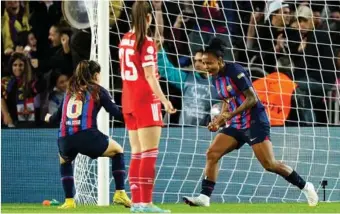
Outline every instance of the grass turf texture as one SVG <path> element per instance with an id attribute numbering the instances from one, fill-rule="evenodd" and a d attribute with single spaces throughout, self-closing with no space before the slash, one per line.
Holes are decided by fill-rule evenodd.
<path id="1" fill-rule="evenodd" d="M 321 203 L 316 207 L 310 207 L 305 203 L 265 203 L 261 204 L 212 204 L 209 208 L 201 207 L 190 207 L 184 204 L 168 204 L 160 205 L 160 207 L 166 209 L 170 209 L 174 213 L 340 213 L 340 203 Z M 129 209 L 119 206 L 100 207 L 94 206 L 79 206 L 75 209 L 59 210 L 56 206 L 45 207 L 40 204 L 16 204 L 1 204 L 1 212 L 4 213 L 129 213 Z"/>

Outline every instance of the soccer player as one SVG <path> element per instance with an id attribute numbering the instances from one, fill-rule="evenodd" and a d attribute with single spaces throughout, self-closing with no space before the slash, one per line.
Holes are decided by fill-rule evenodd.
<path id="1" fill-rule="evenodd" d="M 152 204 L 152 195 L 155 178 L 155 168 L 159 145 L 162 125 L 161 103 L 163 104 L 166 111 L 171 114 L 176 112 L 170 101 L 167 100 L 161 89 L 158 81 L 157 58 L 156 46 L 152 38 L 146 36 L 152 20 L 152 14 L 151 5 L 145 1 L 137 1 L 133 4 L 132 11 L 132 30 L 124 35 L 119 46 L 119 54 L 121 70 L 121 76 L 123 81 L 122 104 L 124 119 L 128 130 L 132 156 L 131 159 L 129 173 L 129 180 L 132 197 L 132 203 L 131 212 L 170 212 L 167 210 L 163 210 Z"/>
<path id="2" fill-rule="evenodd" d="M 76 157 L 78 153 L 85 155 L 93 159 L 100 157 L 108 157 L 112 158 L 112 172 L 115 182 L 116 191 L 113 198 L 113 202 L 117 204 L 121 204 L 127 207 L 131 207 L 131 202 L 126 193 L 124 184 L 125 176 L 125 167 L 123 151 L 122 147 L 112 139 L 99 131 L 97 127 L 97 115 L 102 106 L 112 116 L 119 116 L 121 113 L 106 89 L 99 85 L 100 73 L 100 66 L 97 62 L 84 60 L 79 63 L 74 74 L 69 81 L 69 85 L 63 102 L 57 112 L 52 115 L 47 114 L 45 118 L 45 122 L 56 122 L 61 120 L 59 134 L 58 142 L 60 161 L 60 170 L 62 183 L 65 194 L 65 202 L 60 208 L 64 209 L 76 207 L 73 190 L 74 184 L 72 162 Z"/>
<path id="3" fill-rule="evenodd" d="M 216 120 L 212 121 L 208 126 L 208 129 L 213 132 L 217 131 L 221 125 L 227 123 L 228 125 L 219 132 L 208 149 L 205 170 L 205 177 L 202 182 L 201 193 L 198 197 L 183 197 L 184 202 L 192 206 L 210 206 L 210 197 L 213 191 L 218 174 L 218 162 L 222 156 L 242 147 L 246 142 L 251 146 L 258 160 L 265 169 L 281 176 L 290 183 L 298 187 L 306 195 L 309 206 L 316 206 L 318 202 L 318 196 L 312 183 L 307 182 L 295 171 L 290 167 L 275 159 L 270 138 L 270 124 L 263 105 L 258 99 L 247 73 L 240 64 L 232 63 L 224 63 L 223 56 L 225 46 L 223 41 L 215 38 L 209 46 L 204 52 L 202 59 L 205 67 L 212 77 L 213 83 L 217 90 L 223 102 L 221 113 Z"/>

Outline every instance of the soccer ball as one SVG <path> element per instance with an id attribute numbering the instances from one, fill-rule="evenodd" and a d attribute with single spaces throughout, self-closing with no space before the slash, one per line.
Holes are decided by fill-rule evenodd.
<path id="1" fill-rule="evenodd" d="M 221 103 L 216 103 L 218 104 L 214 104 L 211 109 L 210 112 L 212 122 L 213 121 L 215 120 L 218 115 L 220 115 L 221 111 L 221 107 L 222 107 Z"/>

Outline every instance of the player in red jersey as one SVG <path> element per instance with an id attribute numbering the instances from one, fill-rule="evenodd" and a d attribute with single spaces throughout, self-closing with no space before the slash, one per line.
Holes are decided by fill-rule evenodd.
<path id="1" fill-rule="evenodd" d="M 119 46 L 119 54 L 121 70 L 121 74 L 123 81 L 123 90 L 122 105 L 125 123 L 128 130 L 131 147 L 132 158 L 130 163 L 129 178 L 133 206 L 131 208 L 131 212 L 168 212 L 170 211 L 160 209 L 152 204 L 152 195 L 154 184 L 156 159 L 158 155 L 158 147 L 160 140 L 162 123 L 161 104 L 163 104 L 166 111 L 171 114 L 176 112 L 170 101 L 167 100 L 161 89 L 158 81 L 157 58 L 156 46 L 152 38 L 147 36 L 147 32 L 152 21 L 152 13 L 151 6 L 148 2 L 142 1 L 136 1 L 132 8 L 132 30 L 124 35 Z"/>

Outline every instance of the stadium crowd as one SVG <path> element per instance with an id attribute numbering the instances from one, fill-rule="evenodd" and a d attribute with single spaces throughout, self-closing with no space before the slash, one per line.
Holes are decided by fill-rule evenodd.
<path id="1" fill-rule="evenodd" d="M 180 110 L 177 114 L 170 116 L 165 115 L 166 120 L 172 124 L 200 126 L 205 126 L 210 120 L 212 107 L 218 105 L 218 96 L 210 84 L 201 59 L 202 51 L 214 36 L 224 40 L 228 47 L 224 60 L 239 62 L 250 72 L 256 91 L 266 90 L 262 97 L 269 97 L 272 91 L 271 102 L 261 101 L 274 108 L 275 101 L 280 100 L 278 106 L 286 106 L 276 111 L 280 122 L 271 121 L 273 125 L 311 125 L 329 124 L 327 113 L 327 102 L 331 97 L 340 75 L 340 1 L 281 1 L 277 0 L 265 1 L 224 1 L 216 0 L 194 1 L 187 0 L 178 2 L 173 1 L 152 1 L 154 12 L 154 32 L 160 34 L 158 45 L 158 64 L 162 86 L 169 95 L 176 108 Z M 90 31 L 81 31 L 70 27 L 63 17 L 61 1 L 2 1 L 1 22 L 1 78 L 2 89 L 1 100 L 2 127 L 47 127 L 42 118 L 47 112 L 53 113 L 61 102 L 67 86 L 67 81 L 79 61 L 89 58 L 91 43 Z M 119 9 L 115 13 L 116 20 L 111 23 L 111 47 L 112 81 L 114 85 L 116 102 L 120 103 L 120 92 L 121 84 L 117 45 L 121 36 L 129 30 L 128 20 L 133 1 L 117 1 Z M 268 88 L 263 88 L 265 76 L 275 80 Z M 281 111 L 285 112 L 282 119 Z"/>

